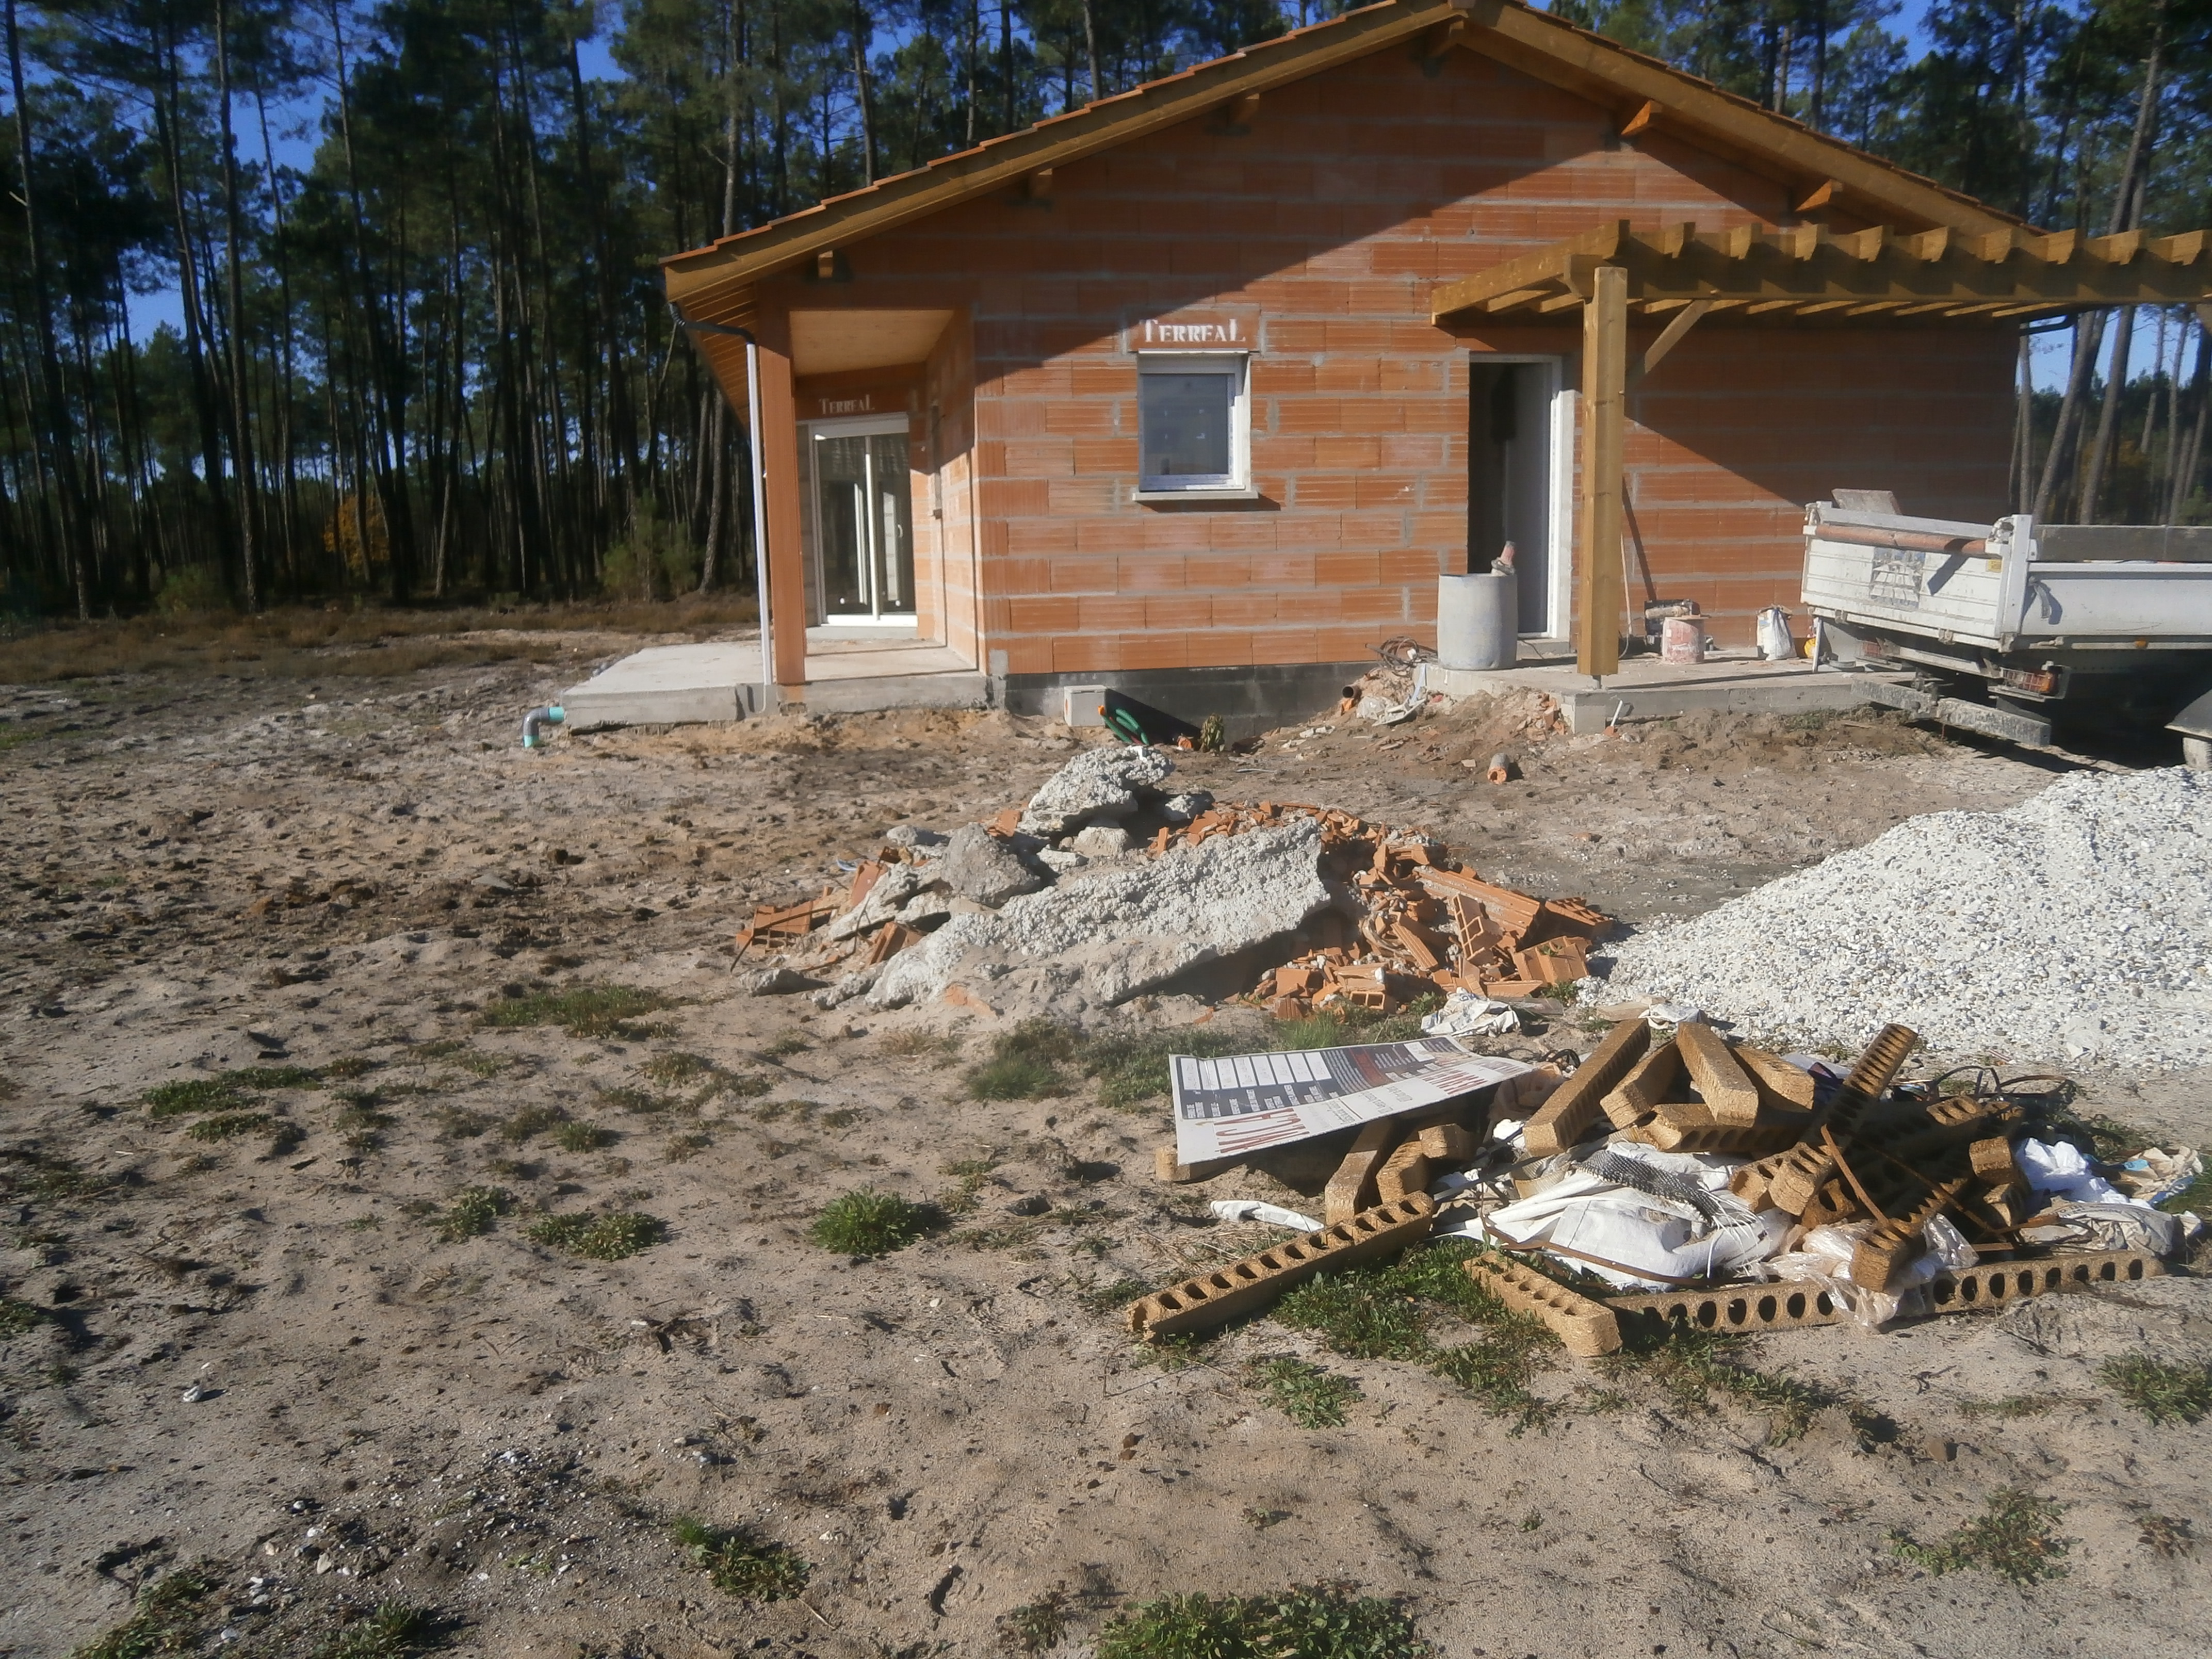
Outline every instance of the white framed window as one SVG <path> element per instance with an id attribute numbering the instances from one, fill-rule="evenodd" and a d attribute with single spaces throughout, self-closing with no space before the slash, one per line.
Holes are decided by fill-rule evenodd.
<path id="1" fill-rule="evenodd" d="M 1242 352 L 1182 354 L 1139 353 L 1139 500 L 1246 496 L 1249 495 L 1249 407 L 1247 355 Z"/>

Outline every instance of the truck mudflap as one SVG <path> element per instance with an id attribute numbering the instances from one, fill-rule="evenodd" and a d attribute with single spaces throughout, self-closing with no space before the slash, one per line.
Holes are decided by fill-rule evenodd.
<path id="1" fill-rule="evenodd" d="M 2166 728 L 2185 737 L 2212 740 L 2212 691 L 2207 691 L 2181 709 L 2167 724 Z"/>
<path id="2" fill-rule="evenodd" d="M 2048 747 L 2051 739 L 2051 722 L 2031 714 L 1936 694 L 1911 686 L 1885 682 L 1869 682 L 1867 689 L 1869 701 L 1901 710 L 1911 718 L 1932 720 L 1943 726 L 1971 731 L 2028 747 Z"/>

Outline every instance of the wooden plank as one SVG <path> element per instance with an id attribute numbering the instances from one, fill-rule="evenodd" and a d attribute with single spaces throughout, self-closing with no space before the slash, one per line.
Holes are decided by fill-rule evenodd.
<path id="1" fill-rule="evenodd" d="M 1626 270 L 1618 265 L 1605 265 L 1595 271 L 1592 295 L 1583 311 L 1583 452 L 1581 477 L 1580 545 L 1577 573 L 1582 592 L 1577 659 L 1579 672 L 1599 678 L 1617 672 L 1623 593 L 1620 547 L 1622 514 L 1623 408 L 1626 368 Z"/>
<path id="2" fill-rule="evenodd" d="M 1649 376 L 1698 321 L 1711 312 L 1713 301 L 1707 300 L 1688 301 L 1671 319 L 1630 372 L 1626 386 L 1635 387 Z"/>

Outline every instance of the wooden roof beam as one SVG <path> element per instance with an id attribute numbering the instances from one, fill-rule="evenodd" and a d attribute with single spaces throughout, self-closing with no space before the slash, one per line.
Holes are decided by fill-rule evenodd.
<path id="1" fill-rule="evenodd" d="M 1825 210 L 1833 204 L 1841 189 L 1836 179 L 1830 178 L 1820 180 L 1794 204 L 1793 211 L 1800 216 Z"/>
<path id="2" fill-rule="evenodd" d="M 1441 321 L 1451 313 L 1479 305 L 1493 297 L 1521 289 L 1547 285 L 1565 279 L 1577 255 L 1601 260 L 1613 258 L 1630 236 L 1628 221 L 1616 219 L 1572 237 L 1443 285 L 1431 294 L 1432 320 Z"/>
<path id="3" fill-rule="evenodd" d="M 1662 104 L 1646 98 L 1619 125 L 1619 136 L 1625 139 L 1632 138 L 1654 126 L 1664 112 Z"/>

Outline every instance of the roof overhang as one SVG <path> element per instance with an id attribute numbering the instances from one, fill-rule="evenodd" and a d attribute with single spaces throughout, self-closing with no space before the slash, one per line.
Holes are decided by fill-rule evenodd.
<path id="1" fill-rule="evenodd" d="M 2204 231 L 2153 239 L 2136 232 L 2091 239 L 2069 232 L 2045 235 L 2008 228 L 1973 235 L 1942 228 L 1903 234 L 1883 226 L 1844 234 L 1810 224 L 1774 233 L 1745 226 L 1714 233 L 1686 223 L 1639 234 L 1620 220 L 1438 287 L 1431 298 L 1434 322 L 1461 325 L 1496 319 L 1578 320 L 1601 266 L 1626 270 L 1629 311 L 1662 317 L 1694 305 L 1716 319 L 1879 323 L 1983 321 L 2002 324 L 2123 304 L 2200 304 L 2212 298 L 2212 266 Z"/>

